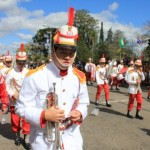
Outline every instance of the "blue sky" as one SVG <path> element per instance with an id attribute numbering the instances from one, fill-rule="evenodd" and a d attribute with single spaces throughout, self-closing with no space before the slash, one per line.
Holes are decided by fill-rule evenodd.
<path id="1" fill-rule="evenodd" d="M 136 41 L 137 35 L 142 35 L 142 29 L 144 25 L 150 18 L 149 12 L 150 0 L 142 0 L 144 1 L 138 0 L 56 0 L 58 1 L 52 0 L 0 0 L 0 53 L 5 53 L 5 51 L 9 50 L 12 52 L 16 50 L 19 46 L 21 42 L 31 42 L 34 35 L 39 28 L 44 28 L 43 23 L 49 26 L 58 27 L 67 23 L 67 15 L 68 7 L 72 6 L 77 10 L 84 9 L 88 10 L 90 14 L 101 22 L 102 20 L 104 23 L 104 30 L 106 35 L 109 28 L 112 27 L 113 31 L 118 30 L 118 29 L 124 32 L 126 37 L 130 40 Z"/>

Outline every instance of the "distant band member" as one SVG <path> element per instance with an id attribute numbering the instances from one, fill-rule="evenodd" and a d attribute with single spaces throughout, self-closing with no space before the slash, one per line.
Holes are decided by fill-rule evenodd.
<path id="1" fill-rule="evenodd" d="M 141 82 L 141 81 L 145 80 L 145 77 L 143 72 L 142 71 L 142 64 L 141 60 L 136 60 L 135 63 L 134 68 L 130 70 L 129 71 L 127 81 L 129 85 L 128 91 L 129 95 L 128 109 L 127 116 L 129 118 L 133 118 L 133 117 L 130 113 L 134 106 L 134 100 L 136 97 L 137 104 L 136 113 L 135 117 L 138 119 L 143 120 L 143 118 L 139 113 L 142 108 L 142 91 L 140 86 Z"/>
<path id="2" fill-rule="evenodd" d="M 117 80 L 117 76 L 119 72 L 118 70 L 117 63 L 116 61 L 115 61 L 112 68 L 110 75 L 111 81 L 111 90 L 113 90 L 113 86 L 115 85 L 116 86 L 116 90 L 119 90 L 118 85 L 119 85 L 119 81 Z"/>
<path id="3" fill-rule="evenodd" d="M 11 121 L 12 129 L 16 136 L 15 139 L 15 145 L 19 146 L 21 144 L 20 131 L 22 128 L 22 132 L 24 136 L 24 144 L 26 149 L 30 149 L 29 137 L 30 129 L 30 124 L 23 118 L 22 118 L 15 113 L 16 100 L 17 101 L 19 97 L 19 95 L 23 81 L 25 76 L 28 71 L 29 70 L 25 68 L 25 65 L 27 58 L 26 52 L 24 52 L 24 46 L 25 45 L 21 44 L 20 51 L 17 53 L 16 58 L 16 67 L 11 69 L 8 73 L 7 71 L 6 79 L 7 87 L 7 91 L 10 99 L 10 103 Z"/>
<path id="4" fill-rule="evenodd" d="M 11 69 L 12 65 L 12 55 L 11 57 L 9 50 L 7 54 L 4 58 L 4 63 L 5 65 L 1 67 L 0 72 L 1 70 L 1 72 L 5 79 L 6 73 L 7 71 Z"/>
<path id="5" fill-rule="evenodd" d="M 95 75 L 96 67 L 94 63 L 92 63 L 92 59 L 90 58 L 89 57 L 88 61 L 85 66 L 86 76 L 86 81 L 88 85 L 89 80 L 92 85 L 95 80 Z"/>
<path id="6" fill-rule="evenodd" d="M 109 102 L 108 103 L 110 95 L 108 81 L 106 77 L 106 65 L 105 67 L 106 59 L 104 58 L 104 54 L 100 60 L 100 65 L 97 66 L 96 73 L 97 90 L 96 95 L 96 99 L 95 104 L 98 105 L 99 100 L 101 93 L 102 89 L 104 89 L 105 95 L 106 105 L 107 107 L 111 107 L 111 103 L 110 105 Z"/>

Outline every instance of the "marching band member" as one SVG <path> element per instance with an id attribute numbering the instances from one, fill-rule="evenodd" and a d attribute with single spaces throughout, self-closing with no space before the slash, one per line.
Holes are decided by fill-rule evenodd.
<path id="1" fill-rule="evenodd" d="M 134 69 L 131 69 L 128 74 L 127 82 L 129 83 L 128 94 L 129 92 L 129 97 L 128 108 L 127 117 L 129 118 L 133 118 L 133 117 L 130 113 L 133 108 L 134 104 L 134 100 L 136 97 L 137 105 L 137 109 L 135 117 L 138 119 L 143 120 L 143 118 L 139 113 L 142 107 L 142 91 L 140 85 L 141 81 L 145 80 L 145 77 L 143 72 L 142 71 L 142 64 L 141 60 L 136 60 L 135 62 Z"/>
<path id="2" fill-rule="evenodd" d="M 7 54 L 4 58 L 4 63 L 5 65 L 0 69 L 2 70 L 0 70 L 2 74 L 4 77 L 5 79 L 6 73 L 7 71 L 11 69 L 12 63 L 12 55 L 11 57 L 9 50 Z"/>
<path id="3" fill-rule="evenodd" d="M 86 75 L 86 79 L 87 85 L 89 81 L 90 81 L 92 85 L 95 80 L 95 75 L 96 67 L 94 63 L 92 63 L 92 59 L 90 58 L 89 57 L 88 61 L 85 66 Z"/>
<path id="4" fill-rule="evenodd" d="M 28 71 L 29 70 L 25 68 L 25 65 L 27 58 L 26 52 L 24 52 L 24 44 L 21 44 L 20 51 L 17 53 L 16 58 L 16 67 L 13 68 L 7 72 L 6 79 L 7 91 L 9 96 L 10 102 L 11 121 L 11 123 L 12 129 L 16 136 L 15 140 L 15 144 L 18 146 L 21 144 L 20 131 L 22 128 L 22 132 L 24 136 L 24 145 L 26 149 L 30 149 L 29 139 L 30 127 L 29 123 L 23 118 L 20 118 L 15 112 L 15 107 L 16 103 L 18 100 L 19 95 L 22 84 L 25 76 Z"/>
<path id="5" fill-rule="evenodd" d="M 118 72 L 117 62 L 115 61 L 112 68 L 110 76 L 111 80 L 111 90 L 113 90 L 113 85 L 117 86 L 116 87 L 116 90 L 119 90 L 118 86 L 119 82 L 117 79 L 117 74 L 118 76 L 119 70 Z"/>
<path id="6" fill-rule="evenodd" d="M 80 125 L 85 117 L 87 116 L 87 105 L 89 104 L 89 100 L 86 83 L 86 79 L 84 73 L 75 68 L 72 68 L 72 65 L 76 56 L 77 48 L 76 41 L 78 37 L 78 33 L 77 29 L 73 25 L 73 19 L 73 15 L 69 15 L 68 25 L 65 25 L 59 28 L 54 38 L 54 44 L 52 50 L 52 54 L 53 60 L 48 64 L 42 66 L 36 69 L 32 70 L 27 74 L 23 84 L 19 98 L 19 101 L 17 101 L 16 112 L 21 116 L 27 119 L 31 124 L 30 143 L 33 150 L 53 150 L 56 142 L 49 142 L 48 137 L 47 127 L 49 127 L 45 122 L 50 122 L 58 125 L 58 128 L 50 128 L 55 132 L 59 133 L 56 139 L 59 143 L 55 145 L 59 147 L 58 149 L 71 150 L 82 150 L 83 140 L 80 131 Z M 56 100 L 53 95 L 57 95 L 58 99 L 57 105 L 53 105 L 54 100 L 56 103 Z M 69 14 L 74 14 L 74 9 L 70 8 Z M 50 100 L 50 105 L 45 102 Z M 51 108 L 45 108 L 45 105 Z"/>
<path id="7" fill-rule="evenodd" d="M 111 107 L 111 104 L 109 104 L 109 95 L 110 97 L 109 88 L 108 81 L 106 75 L 106 67 L 105 65 L 106 61 L 104 57 L 104 54 L 100 60 L 100 65 L 97 66 L 96 72 L 96 76 L 97 88 L 96 99 L 95 104 L 98 105 L 98 103 L 101 93 L 102 89 L 104 89 L 105 95 L 106 105 L 107 107 Z"/>
<path id="8" fill-rule="evenodd" d="M 6 86 L 4 78 L 0 72 L 0 100 L 2 104 L 2 112 L 3 114 L 7 113 L 9 104 L 8 95 L 6 90 Z"/>

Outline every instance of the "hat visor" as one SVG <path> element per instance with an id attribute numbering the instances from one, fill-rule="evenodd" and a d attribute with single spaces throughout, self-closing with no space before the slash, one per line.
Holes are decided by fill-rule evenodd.
<path id="1" fill-rule="evenodd" d="M 77 49 L 77 47 L 72 45 L 62 44 L 55 44 L 54 46 L 55 50 L 58 48 L 63 49 L 67 49 L 76 51 Z"/>
<path id="2" fill-rule="evenodd" d="M 140 67 L 142 67 L 142 64 L 136 64 L 135 62 L 135 66 Z"/>
<path id="3" fill-rule="evenodd" d="M 23 64 L 27 63 L 26 62 L 26 60 L 16 60 L 16 63 Z"/>

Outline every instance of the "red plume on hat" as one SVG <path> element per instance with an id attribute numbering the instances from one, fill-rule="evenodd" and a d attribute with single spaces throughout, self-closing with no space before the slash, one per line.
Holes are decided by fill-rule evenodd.
<path id="1" fill-rule="evenodd" d="M 69 8 L 68 19 L 68 26 L 73 26 L 74 24 L 74 11 L 75 11 L 73 7 L 71 7 Z"/>
<path id="2" fill-rule="evenodd" d="M 76 42 L 78 38 L 78 32 L 77 28 L 73 26 L 74 24 L 74 13 L 75 11 L 73 7 L 71 7 L 69 8 L 68 17 L 68 21 L 67 25 L 65 25 L 59 28 L 53 39 L 54 39 L 54 43 L 57 44 L 58 47 L 58 43 L 60 45 L 67 45 L 76 47 L 77 42 Z"/>
<path id="3" fill-rule="evenodd" d="M 16 60 L 23 60 L 23 61 L 27 59 L 26 51 L 25 53 L 24 50 L 24 44 L 22 42 L 20 46 L 20 50 L 16 55 Z"/>
<path id="4" fill-rule="evenodd" d="M 106 60 L 104 54 L 102 54 L 102 59 L 101 57 L 100 62 L 104 62 L 105 64 Z"/>
<path id="5" fill-rule="evenodd" d="M 24 52 L 24 45 L 25 44 L 21 43 L 20 50 L 20 52 Z"/>

